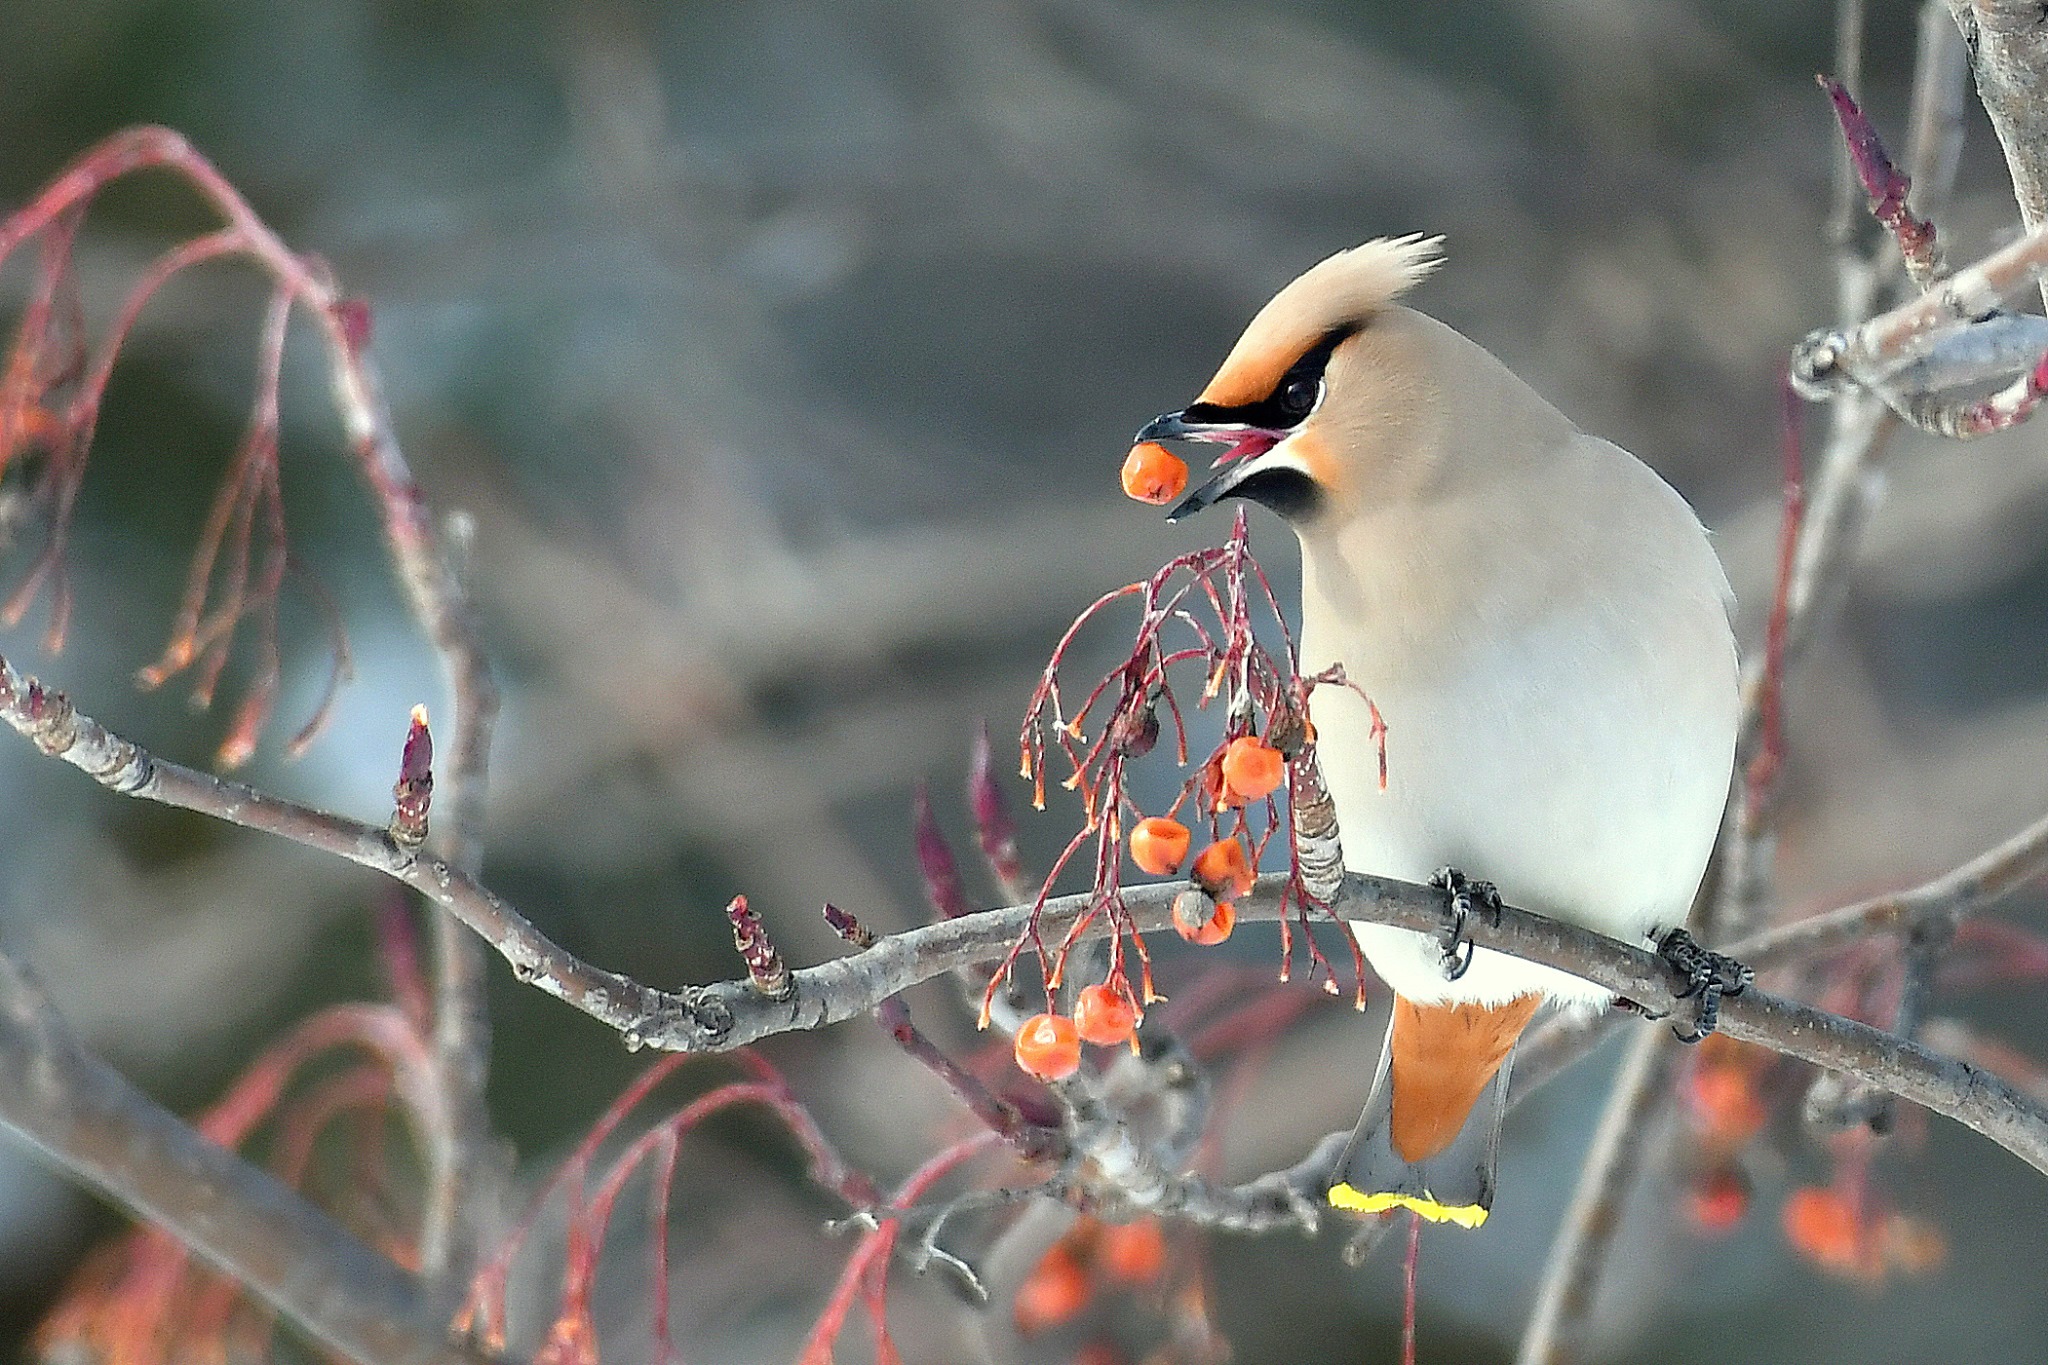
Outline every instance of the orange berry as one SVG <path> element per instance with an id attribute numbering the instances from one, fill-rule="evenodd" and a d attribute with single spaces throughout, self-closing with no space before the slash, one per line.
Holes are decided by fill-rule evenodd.
<path id="1" fill-rule="evenodd" d="M 1834 1190 L 1809 1186 L 1794 1191 L 1785 1202 L 1782 1214 L 1785 1233 L 1792 1246 L 1822 1267 L 1838 1271 L 1855 1271 L 1862 1260 L 1862 1231 L 1859 1218 L 1847 1198 Z"/>
<path id="2" fill-rule="evenodd" d="M 1013 1314 L 1018 1330 L 1026 1336 L 1069 1321 L 1086 1306 L 1091 1294 L 1087 1273 L 1075 1255 L 1064 1246 L 1056 1244 L 1040 1261 L 1020 1286 L 1013 1303 Z"/>
<path id="3" fill-rule="evenodd" d="M 1025 1021 L 1016 1034 L 1014 1049 L 1015 1060 L 1022 1071 L 1041 1080 L 1058 1080 L 1071 1075 L 1079 1068 L 1080 1054 L 1079 1034 L 1073 1021 L 1061 1016 L 1041 1013 Z"/>
<path id="4" fill-rule="evenodd" d="M 1193 880 L 1219 902 L 1233 900 L 1252 890 L 1254 877 L 1242 842 L 1234 836 L 1211 844 L 1196 857 L 1192 870 Z"/>
<path id="5" fill-rule="evenodd" d="M 1741 1222 L 1748 1210 L 1749 1196 L 1747 1184 L 1735 1170 L 1718 1170 L 1707 1174 L 1687 1192 L 1687 1209 L 1696 1228 L 1704 1234 L 1717 1235 L 1729 1232 Z"/>
<path id="6" fill-rule="evenodd" d="M 1266 741 L 1255 736 L 1243 736 L 1231 741 L 1222 758 L 1221 769 L 1224 784 L 1231 792 L 1247 801 L 1264 799 L 1278 789 L 1285 779 L 1286 763 L 1279 751 Z"/>
<path id="7" fill-rule="evenodd" d="M 1121 481 L 1124 492 L 1133 499 L 1154 504 L 1165 504 L 1178 497 L 1188 483 L 1188 468 L 1184 461 L 1163 446 L 1153 442 L 1144 442 L 1132 448 L 1122 468 Z"/>
<path id="8" fill-rule="evenodd" d="M 1222 942 L 1229 937 L 1234 927 L 1235 911 L 1231 902 L 1214 902 L 1204 893 L 1190 888 L 1176 897 L 1172 909 L 1172 918 L 1176 932 L 1187 941 L 1207 946 Z"/>
<path id="9" fill-rule="evenodd" d="M 1191 835 L 1187 827 L 1175 820 L 1163 817 L 1149 817 L 1138 822 L 1129 835 L 1129 851 L 1133 861 L 1142 871 L 1159 876 L 1170 875 L 1178 870 L 1190 847 Z"/>
<path id="10" fill-rule="evenodd" d="M 1157 1219 L 1146 1218 L 1135 1223 L 1104 1226 L 1097 1248 L 1098 1263 L 1110 1278 L 1129 1284 L 1144 1284 L 1154 1282 L 1164 1270 L 1166 1247 L 1163 1231 Z"/>
<path id="11" fill-rule="evenodd" d="M 1704 1134 L 1732 1146 L 1739 1146 L 1757 1133 L 1766 1123 L 1768 1114 L 1748 1071 L 1725 1064 L 1699 1066 L 1683 1088 L 1688 1105 Z"/>
<path id="12" fill-rule="evenodd" d="M 1134 1033 L 1138 1018 L 1136 1010 L 1124 994 L 1108 983 L 1085 987 L 1076 998 L 1073 1017 L 1078 1034 L 1085 1041 L 1102 1046 L 1111 1046 L 1129 1042 Z"/>

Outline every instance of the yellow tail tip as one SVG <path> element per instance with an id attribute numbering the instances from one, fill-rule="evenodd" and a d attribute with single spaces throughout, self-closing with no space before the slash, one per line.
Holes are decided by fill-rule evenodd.
<path id="1" fill-rule="evenodd" d="M 1328 1190 L 1327 1199 L 1335 1207 L 1363 1214 L 1379 1214 L 1398 1208 L 1405 1208 L 1432 1222 L 1450 1222 L 1466 1228 L 1477 1228 L 1486 1221 L 1488 1209 L 1479 1205 L 1446 1205 L 1424 1196 L 1390 1193 L 1364 1193 L 1347 1183 L 1340 1183 Z"/>

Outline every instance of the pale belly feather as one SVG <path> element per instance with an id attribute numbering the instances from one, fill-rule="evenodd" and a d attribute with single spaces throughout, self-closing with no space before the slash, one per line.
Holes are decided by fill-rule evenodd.
<path id="1" fill-rule="evenodd" d="M 1400 639 L 1400 670 L 1377 666 L 1396 642 L 1350 622 L 1304 621 L 1304 665 L 1311 672 L 1338 660 L 1377 703 L 1387 725 L 1388 787 L 1379 791 L 1370 713 L 1358 696 L 1338 687 L 1320 687 L 1310 702 L 1349 869 L 1419 881 L 1445 865 L 1496 884 L 1508 902 L 1632 941 L 1683 922 L 1714 840 L 1727 790 L 1736 721 L 1733 655 L 1720 605 L 1687 593 L 1645 603 L 1637 583 L 1629 618 L 1567 603 L 1514 629 Z M 1445 980 L 1440 943 L 1385 926 L 1354 925 L 1361 947 L 1382 979 L 1410 999 L 1500 1002 L 1535 990 L 1568 1005 L 1599 1006 L 1610 996 L 1603 988 L 1553 969 L 1482 950 L 1460 981 Z"/>

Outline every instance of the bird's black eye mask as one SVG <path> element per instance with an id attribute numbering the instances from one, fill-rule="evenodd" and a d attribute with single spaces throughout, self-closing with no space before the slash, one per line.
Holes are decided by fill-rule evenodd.
<path id="1" fill-rule="evenodd" d="M 1353 323 L 1329 330 L 1280 377 L 1270 394 L 1251 403 L 1229 406 L 1207 403 L 1194 403 L 1180 415 L 1190 425 L 1240 426 L 1274 432 L 1291 431 L 1311 415 L 1322 398 L 1324 374 L 1336 346 L 1361 330 L 1361 324 Z"/>

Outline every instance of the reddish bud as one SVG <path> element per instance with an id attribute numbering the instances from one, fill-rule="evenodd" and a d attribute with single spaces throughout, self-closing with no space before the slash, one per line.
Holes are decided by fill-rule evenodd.
<path id="1" fill-rule="evenodd" d="M 955 919 L 970 912 L 970 907 L 953 853 L 936 823 L 927 788 L 919 782 L 913 798 L 913 830 L 915 857 L 923 879 L 928 900 L 941 919 Z"/>
<path id="2" fill-rule="evenodd" d="M 969 780 L 969 800 L 982 853 L 1005 896 L 1014 902 L 1027 899 L 1029 893 L 1016 842 L 1016 828 L 1008 804 L 994 775 L 989 735 L 985 724 L 980 727 L 974 742 Z"/>
<path id="3" fill-rule="evenodd" d="M 785 999 L 794 992 L 794 980 L 756 913 L 752 911 L 745 896 L 739 894 L 730 902 L 725 913 L 733 929 L 735 945 L 747 966 L 750 983 L 757 992 L 771 999 Z"/>
<path id="4" fill-rule="evenodd" d="M 433 746 L 425 705 L 417 705 L 412 709 L 407 736 L 402 747 L 400 772 L 393 789 L 394 807 L 388 830 L 394 842 L 406 849 L 417 849 L 426 839 L 433 786 Z"/>
<path id="5" fill-rule="evenodd" d="M 869 930 L 853 915 L 828 902 L 823 906 L 823 916 L 830 927 L 843 939 L 857 948 L 864 950 L 873 946 L 876 941 L 875 935 Z"/>

